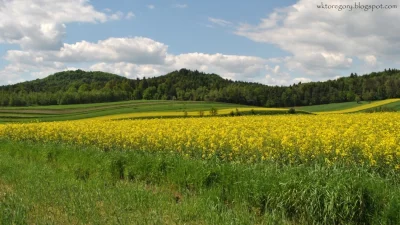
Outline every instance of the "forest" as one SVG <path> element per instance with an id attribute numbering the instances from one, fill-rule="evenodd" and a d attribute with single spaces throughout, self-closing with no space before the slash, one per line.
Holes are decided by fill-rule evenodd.
<path id="1" fill-rule="evenodd" d="M 136 79 L 131 79 L 108 73 L 96 71 L 87 71 L 80 70 L 59 72 L 42 79 L 24 82 L 12 85 L 0 86 L 0 106 L 60 105 L 93 103 L 143 99 L 150 100 L 176 100 L 199 101 L 212 101 L 271 107 L 290 107 L 356 101 L 369 101 L 400 97 L 400 71 L 396 69 L 386 69 L 381 72 L 373 72 L 369 74 L 359 75 L 352 73 L 348 76 L 322 82 L 299 83 L 288 86 L 270 86 L 262 84 L 224 79 L 216 74 L 208 74 L 201 72 L 182 69 L 159 77 Z"/>

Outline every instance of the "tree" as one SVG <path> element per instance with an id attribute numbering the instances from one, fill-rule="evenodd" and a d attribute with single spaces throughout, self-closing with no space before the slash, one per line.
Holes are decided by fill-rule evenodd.
<path id="1" fill-rule="evenodd" d="M 359 95 L 356 95 L 355 97 L 355 101 L 358 103 L 360 103 L 361 99 Z"/>
<path id="2" fill-rule="evenodd" d="M 79 87 L 78 92 L 81 93 L 89 91 L 89 86 L 87 84 L 83 84 Z"/>
<path id="3" fill-rule="evenodd" d="M 153 98 L 157 91 L 156 87 L 152 86 L 150 87 L 149 87 L 146 89 L 145 90 L 143 93 L 143 99 L 149 100 L 153 99 Z"/>

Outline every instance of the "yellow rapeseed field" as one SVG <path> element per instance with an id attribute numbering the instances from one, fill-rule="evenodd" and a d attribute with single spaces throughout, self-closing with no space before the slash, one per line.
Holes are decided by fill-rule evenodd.
<path id="1" fill-rule="evenodd" d="M 96 120 L 19 124 L 8 124 L 0 126 L 0 137 L 16 140 L 26 140 L 38 142 L 57 142 L 68 143 L 81 146 L 92 145 L 104 150 L 112 150 L 117 149 L 152 152 L 175 152 L 187 157 L 203 158 L 204 159 L 217 158 L 228 161 L 242 162 L 271 161 L 289 164 L 309 163 L 315 161 L 319 161 L 329 165 L 336 162 L 345 163 L 354 163 L 362 165 L 382 166 L 400 169 L 400 113 L 376 113 L 370 114 L 306 115 L 250 116 L 236 117 L 214 117 L 194 118 L 105 121 Z"/>

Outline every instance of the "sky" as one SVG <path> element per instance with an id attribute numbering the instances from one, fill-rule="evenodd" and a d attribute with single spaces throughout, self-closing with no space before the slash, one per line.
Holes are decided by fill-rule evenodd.
<path id="1" fill-rule="evenodd" d="M 225 0 L 212 1 L 208 0 L 197 1 L 191 0 L 91 0 L 0 0 L 0 85 L 12 84 L 45 77 L 54 73 L 67 70 L 106 71 L 133 79 L 159 76 L 183 68 L 218 74 L 227 79 L 262 83 L 269 85 L 289 85 L 300 82 L 321 81 L 350 75 L 352 73 L 364 74 L 389 68 L 398 68 L 400 63 L 400 0 L 361 0 L 357 1 L 345 0 L 332 0 L 324 2 L 313 0 L 282 0 L 278 1 L 260 0 L 239 1 Z"/>

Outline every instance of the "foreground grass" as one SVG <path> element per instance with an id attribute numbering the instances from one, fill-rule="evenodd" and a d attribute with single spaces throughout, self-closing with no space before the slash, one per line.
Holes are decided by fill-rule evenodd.
<path id="1" fill-rule="evenodd" d="M 398 174 L 389 170 L 376 172 L 368 168 L 335 165 L 331 166 L 307 165 L 290 166 L 258 163 L 250 164 L 225 163 L 211 160 L 207 161 L 188 159 L 170 154 L 119 151 L 105 152 L 90 148 L 81 148 L 65 145 L 19 142 L 0 140 L 0 224 L 400 224 L 400 179 Z"/>

